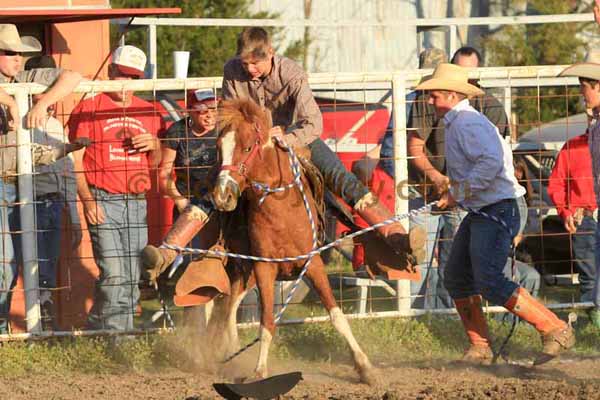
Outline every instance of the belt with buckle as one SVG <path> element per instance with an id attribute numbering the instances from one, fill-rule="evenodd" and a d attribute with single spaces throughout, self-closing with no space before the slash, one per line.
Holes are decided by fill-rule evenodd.
<path id="1" fill-rule="evenodd" d="M 60 200 L 61 198 L 61 194 L 57 192 L 53 192 L 49 193 L 43 194 L 36 196 L 36 200 L 39 201 L 49 201 Z"/>

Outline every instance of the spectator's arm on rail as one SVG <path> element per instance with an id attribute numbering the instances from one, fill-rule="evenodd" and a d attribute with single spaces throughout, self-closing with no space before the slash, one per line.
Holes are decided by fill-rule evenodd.
<path id="1" fill-rule="evenodd" d="M 81 80 L 81 75 L 75 71 L 63 70 L 54 83 L 37 102 L 29 112 L 27 116 L 27 126 L 30 128 L 34 128 L 43 125 L 46 119 L 48 107 L 53 104 L 59 101 L 71 93 L 77 86 Z"/>
<path id="2" fill-rule="evenodd" d="M 14 98 L 1 88 L 0 91 L 0 104 L 1 104 L 7 107 L 10 119 L 9 124 L 9 128 L 15 129 L 15 124 L 18 123 L 20 117 L 19 114 L 18 106 Z"/>

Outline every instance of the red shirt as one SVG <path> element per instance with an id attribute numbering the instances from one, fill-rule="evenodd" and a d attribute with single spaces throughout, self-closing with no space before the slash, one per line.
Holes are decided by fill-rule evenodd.
<path id="1" fill-rule="evenodd" d="M 83 159 L 83 167 L 88 184 L 114 194 L 138 194 L 143 193 L 150 189 L 151 183 L 149 174 L 148 153 L 138 153 L 126 146 L 131 137 L 145 133 L 149 133 L 156 137 L 164 128 L 164 124 L 159 114 L 154 108 L 152 104 L 137 97 L 133 96 L 131 105 L 127 107 L 117 106 L 108 95 L 101 93 L 80 103 L 73 111 L 69 120 L 69 137 L 71 141 L 80 137 L 87 137 L 91 139 L 91 145 L 86 148 Z"/>
<path id="2" fill-rule="evenodd" d="M 577 208 L 583 208 L 591 211 L 595 210 L 597 206 L 594 189 L 590 151 L 588 143 L 588 132 L 583 135 L 578 136 L 567 141 L 559 153 L 549 180 L 548 189 L 548 193 L 557 208 L 559 214 L 563 220 L 574 213 Z"/>
<path id="3" fill-rule="evenodd" d="M 381 202 L 390 212 L 394 213 L 395 198 L 394 181 L 380 166 L 377 166 L 373 172 L 368 183 L 369 189 L 378 197 Z M 359 240 L 355 237 L 354 244 L 355 243 L 352 263 L 355 270 L 361 266 L 365 261 L 364 248 L 359 244 Z M 353 208 L 352 213 L 354 219 L 354 223 L 361 229 L 370 226 Z"/>

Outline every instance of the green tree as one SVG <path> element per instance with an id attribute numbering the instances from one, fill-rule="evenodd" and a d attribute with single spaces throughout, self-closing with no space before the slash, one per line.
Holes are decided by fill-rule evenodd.
<path id="1" fill-rule="evenodd" d="M 182 50 L 190 51 L 189 76 L 221 76 L 224 63 L 235 54 L 237 36 L 242 28 L 236 27 L 177 27 L 157 26 L 157 60 L 159 77 L 173 77 L 173 51 Z M 183 12 L 176 17 L 187 18 L 276 18 L 277 14 L 261 13 L 253 13 L 249 11 L 250 0 L 112 0 L 110 4 L 114 7 L 130 8 L 161 7 L 179 7 Z M 282 53 L 302 63 L 301 57 L 307 57 L 304 48 L 309 42 L 309 37 L 290 43 L 288 50 Z M 126 33 L 126 43 L 135 45 L 145 50 L 147 34 L 145 29 L 134 29 Z M 276 44 L 284 33 L 283 29 L 269 29 Z M 117 39 L 118 33 L 114 28 L 112 34 L 113 41 Z"/>
<path id="2" fill-rule="evenodd" d="M 492 33 L 481 41 L 486 57 L 486 64 L 490 66 L 553 65 L 568 64 L 582 60 L 584 51 L 584 44 L 578 34 L 585 28 L 585 24 L 571 23 L 564 24 L 508 25 Z M 569 89 L 562 87 L 520 89 L 516 91 L 517 99 L 515 103 L 519 127 L 521 133 L 528 130 L 531 126 L 561 118 L 578 111 L 578 99 L 577 90 L 573 88 Z M 585 11 L 579 2 L 560 0 L 528 0 L 527 5 L 527 14 L 565 14 Z M 514 3 L 522 3 L 523 0 Z"/>

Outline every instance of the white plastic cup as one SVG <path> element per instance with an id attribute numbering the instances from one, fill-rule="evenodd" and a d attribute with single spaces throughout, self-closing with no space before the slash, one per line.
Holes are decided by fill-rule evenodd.
<path id="1" fill-rule="evenodd" d="M 187 79 L 189 61 L 190 51 L 173 51 L 174 63 L 174 79 Z"/>

